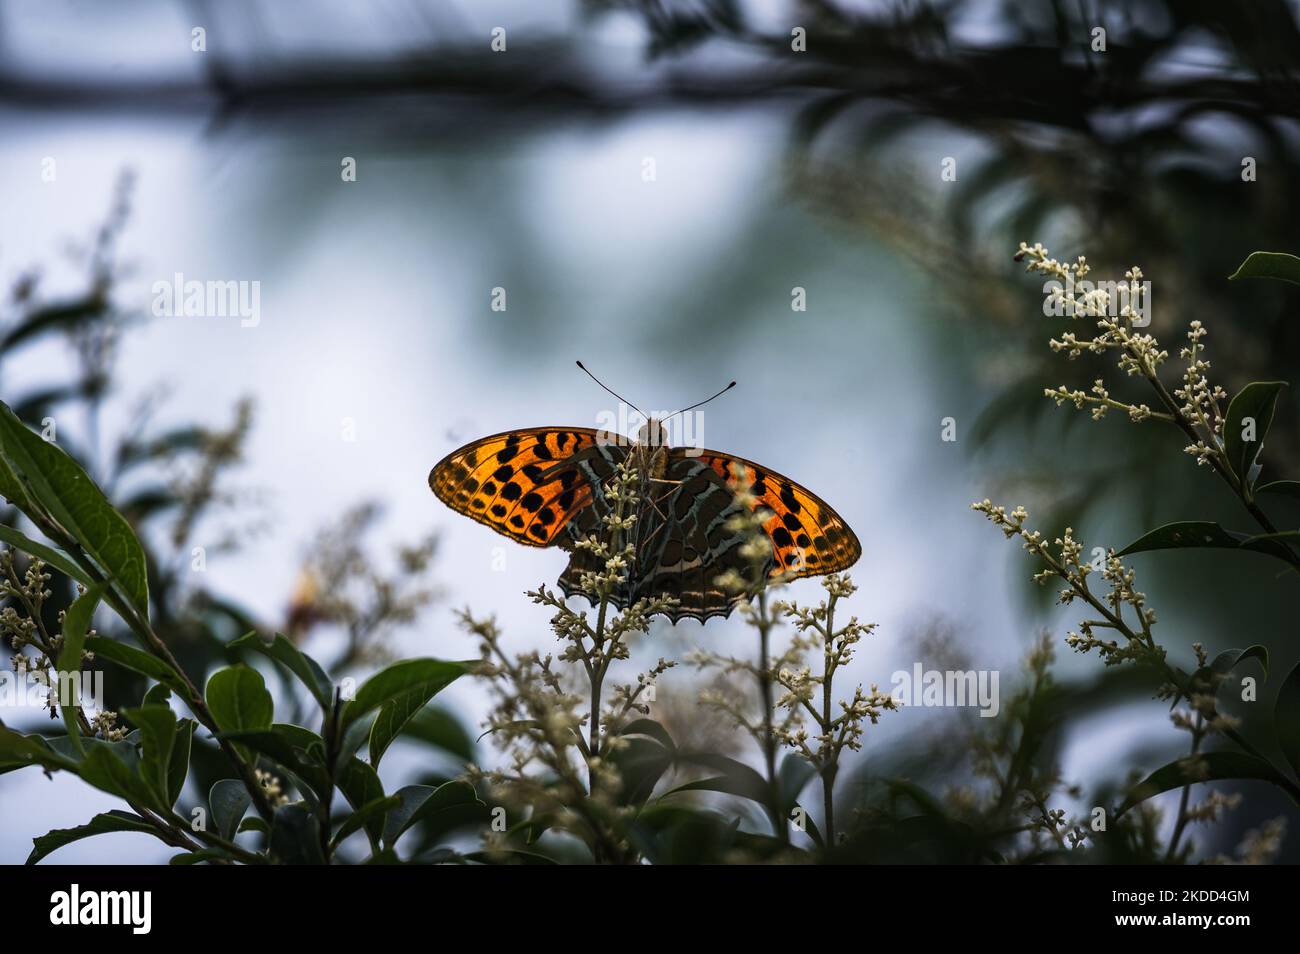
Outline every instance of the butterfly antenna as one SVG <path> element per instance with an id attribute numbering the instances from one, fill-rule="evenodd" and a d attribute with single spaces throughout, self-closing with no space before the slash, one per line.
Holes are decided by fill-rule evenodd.
<path id="1" fill-rule="evenodd" d="M 620 401 L 631 407 L 644 417 L 649 417 L 635 405 L 625 399 L 603 383 L 578 360 L 576 362 L 577 366 L 602 388 Z"/>
<path id="2" fill-rule="evenodd" d="M 710 397 L 704 400 L 675 412 L 664 419 L 667 420 L 672 417 L 686 412 L 702 406 L 706 404 L 720 396 L 736 386 L 737 382 L 733 380 L 725 387 Z"/>

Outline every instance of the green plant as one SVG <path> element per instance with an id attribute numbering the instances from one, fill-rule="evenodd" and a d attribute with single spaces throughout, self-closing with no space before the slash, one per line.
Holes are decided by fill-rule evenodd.
<path id="1" fill-rule="evenodd" d="M 1224 650 L 1212 660 L 1196 643 L 1196 666 L 1189 672 L 1169 662 L 1153 631 L 1157 619 L 1125 558 L 1138 553 L 1177 548 L 1207 548 L 1258 553 L 1281 562 L 1293 572 L 1300 564 L 1292 542 L 1299 534 L 1279 529 L 1258 498 L 1293 494 L 1300 485 L 1286 480 L 1260 484 L 1260 454 L 1283 382 L 1252 382 L 1223 406 L 1228 394 L 1209 381 L 1203 341 L 1207 333 L 1201 321 L 1191 321 L 1180 356 L 1185 364 L 1180 384 L 1170 388 L 1159 375 L 1168 354 L 1155 337 L 1136 328 L 1142 273 L 1133 267 L 1120 285 L 1126 302 L 1116 310 L 1106 289 L 1094 288 L 1074 294 L 1090 271 L 1085 258 L 1066 265 L 1050 257 L 1045 247 L 1021 243 L 1016 259 L 1028 261 L 1028 269 L 1057 280 L 1050 299 L 1069 320 L 1094 320 L 1098 333 L 1086 339 L 1069 332 L 1051 341 L 1052 350 L 1074 357 L 1115 353 L 1119 370 L 1146 383 L 1154 393 L 1157 407 L 1114 399 L 1103 379 L 1097 379 L 1090 392 L 1061 386 L 1044 392 L 1055 403 L 1091 409 L 1094 421 L 1118 410 L 1137 423 L 1153 421 L 1177 427 L 1190 442 L 1184 450 L 1220 478 L 1258 529 L 1253 532 L 1229 530 L 1212 521 L 1183 521 L 1159 527 L 1118 551 L 1112 548 L 1093 560 L 1084 559 L 1084 547 L 1069 528 L 1053 542 L 1026 526 L 1027 512 L 1021 507 L 1009 512 L 987 500 L 972 505 L 1046 566 L 1034 576 L 1037 582 L 1061 581 L 1060 603 L 1084 605 L 1091 613 L 1066 640 L 1078 653 L 1096 652 L 1107 666 L 1131 663 L 1148 670 L 1159 680 L 1158 695 L 1189 708 L 1173 713 L 1174 724 L 1191 735 L 1190 754 L 1155 771 L 1131 790 L 1115 810 L 1119 815 L 1156 794 L 1181 788 L 1180 807 L 1165 859 L 1187 858 L 1179 843 L 1188 822 L 1198 813 L 1189 806 L 1190 787 L 1197 782 L 1250 779 L 1270 782 L 1300 804 L 1300 745 L 1300 664 L 1291 670 L 1278 689 L 1271 726 L 1281 762 L 1272 759 L 1238 731 L 1238 719 L 1219 710 L 1218 695 L 1233 669 L 1251 659 L 1259 660 L 1267 676 L 1269 656 L 1262 646 Z M 1298 274 L 1291 257 L 1254 254 L 1233 277 L 1294 277 Z M 1230 746 L 1206 751 L 1202 744 L 1213 735 L 1224 738 Z M 1254 700 L 1252 679 L 1242 698 Z M 1099 575 L 1104 593 L 1088 581 Z"/>

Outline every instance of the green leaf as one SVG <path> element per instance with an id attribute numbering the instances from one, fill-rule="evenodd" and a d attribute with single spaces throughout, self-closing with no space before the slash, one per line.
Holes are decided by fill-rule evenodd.
<path id="1" fill-rule="evenodd" d="M 420 679 L 410 682 L 409 688 L 400 691 L 381 705 L 369 737 L 369 758 L 371 765 L 377 768 L 383 755 L 391 744 L 436 694 L 465 672 L 464 666 L 454 663 L 449 664 L 434 660 L 414 660 L 422 665 L 411 670 L 411 674 L 421 673 Z M 367 686 L 363 686 L 358 693 L 359 699 Z"/>
<path id="2" fill-rule="evenodd" d="M 641 718 L 632 721 L 619 730 L 619 735 L 643 735 L 653 739 L 659 743 L 670 753 L 676 752 L 676 744 L 661 723 L 649 718 Z"/>
<path id="3" fill-rule="evenodd" d="M 277 633 L 271 642 L 264 641 L 256 631 L 251 631 L 228 644 L 230 648 L 239 649 L 246 648 L 256 650 L 284 666 L 297 677 L 310 692 L 324 711 L 328 712 L 332 705 L 334 689 L 329 677 L 315 660 L 302 652 L 281 634 Z"/>
<path id="4" fill-rule="evenodd" d="M 269 729 L 239 732 L 221 733 L 221 737 L 267 757 L 276 762 L 310 788 L 310 793 L 298 786 L 306 798 L 311 792 L 321 798 L 329 790 L 330 781 L 322 763 L 324 743 L 320 736 L 303 727 L 277 722 Z"/>
<path id="5" fill-rule="evenodd" d="M 100 489 L 68 454 L 26 427 L 5 403 L 0 402 L 0 455 L 21 487 L 21 498 L 10 501 L 44 530 L 52 520 L 71 536 L 108 577 L 118 585 L 126 598 L 144 618 L 148 619 L 148 588 L 145 554 L 130 525 L 111 505 Z M 0 482 L 9 483 L 6 476 Z"/>
<path id="6" fill-rule="evenodd" d="M 239 824 L 238 829 L 238 833 L 257 832 L 268 836 L 270 832 L 270 827 L 264 819 L 256 815 L 245 817 Z"/>
<path id="7" fill-rule="evenodd" d="M 645 803 L 664 774 L 672 765 L 676 753 L 670 751 L 658 742 L 644 736 L 633 735 L 625 737 L 625 743 L 612 753 L 609 760 L 618 771 L 622 780 L 619 801 L 625 805 L 641 805 Z"/>
<path id="8" fill-rule="evenodd" d="M 559 864 L 556 860 L 541 854 L 517 849 L 494 849 L 470 852 L 462 856 L 464 860 L 487 865 L 527 865 L 531 866 L 540 865 L 550 866 Z"/>
<path id="9" fill-rule="evenodd" d="M 1151 531 L 1118 552 L 1117 556 L 1122 557 L 1137 553 L 1169 549 L 1183 549 L 1202 548 L 1242 550 L 1264 554 L 1292 564 L 1294 559 L 1290 552 L 1277 543 L 1266 540 L 1257 540 L 1249 534 L 1226 530 L 1216 523 L 1205 521 L 1185 521 L 1168 524 Z"/>
<path id="10" fill-rule="evenodd" d="M 189 762 L 192 745 L 192 738 L 197 723 L 191 719 L 181 719 L 177 726 L 167 778 L 167 796 L 168 804 L 174 806 L 182 793 L 189 771 Z"/>
<path id="11" fill-rule="evenodd" d="M 105 637 L 97 637 L 86 639 L 85 648 L 95 653 L 97 659 L 105 659 L 150 678 L 165 686 L 182 697 L 187 696 L 187 690 L 181 678 L 166 664 L 152 655 L 136 648 Z"/>
<path id="12" fill-rule="evenodd" d="M 1293 770 L 1300 774 L 1300 663 L 1290 671 L 1280 688 L 1274 705 L 1274 725 L 1279 746 Z"/>
<path id="13" fill-rule="evenodd" d="M 276 810 L 272 824 L 269 844 L 270 852 L 280 863 L 295 865 L 311 864 L 317 865 L 326 863 L 321 847 L 319 823 L 316 817 L 300 804 L 295 803 L 283 806 Z"/>
<path id="14" fill-rule="evenodd" d="M 205 848 L 192 852 L 188 852 L 172 856 L 167 863 L 173 866 L 187 866 L 215 860 L 230 860 L 232 856 L 220 848 Z"/>
<path id="15" fill-rule="evenodd" d="M 39 559 L 89 589 L 92 585 L 90 578 L 81 568 L 77 566 L 67 554 L 53 547 L 32 540 L 19 531 L 7 526 L 0 525 L 0 541 Z M 4 465 L 0 462 L 0 494 L 4 494 L 3 487 L 3 477 Z"/>
<path id="16" fill-rule="evenodd" d="M 793 753 L 789 753 L 784 758 L 777 772 L 778 785 L 782 801 L 781 810 L 788 817 L 798 802 L 799 796 L 807 784 L 817 773 L 816 768 L 806 760 Z"/>
<path id="17" fill-rule="evenodd" d="M 381 795 L 360 807 L 347 817 L 332 838 L 331 844 L 336 847 L 354 833 L 364 826 L 368 829 L 373 826 L 381 826 L 383 818 L 388 811 L 400 806 L 401 800 L 399 796 L 385 796 Z"/>
<path id="18" fill-rule="evenodd" d="M 1253 382 L 1246 385 L 1230 402 L 1223 425 L 1224 452 L 1230 466 L 1241 481 L 1248 496 L 1256 477 L 1255 463 L 1273 419 L 1278 394 L 1287 382 Z M 1244 423 L 1247 419 L 1253 421 L 1253 439 L 1249 440 L 1243 437 Z"/>
<path id="19" fill-rule="evenodd" d="M 152 704 L 169 705 L 172 697 L 172 692 L 165 684 L 158 683 L 153 685 L 143 694 L 141 705 L 147 705 Z"/>
<path id="20" fill-rule="evenodd" d="M 168 706 L 150 705 L 126 710 L 122 712 L 130 722 L 141 730 L 142 754 L 140 763 L 141 777 L 152 790 L 160 801 L 165 801 L 169 807 L 173 803 L 169 798 L 172 751 L 176 740 L 177 720 L 175 713 Z"/>
<path id="21" fill-rule="evenodd" d="M 417 824 L 435 819 L 444 814 L 458 821 L 469 821 L 487 815 L 487 805 L 478 798 L 472 786 L 460 780 L 453 780 L 436 787 L 421 785 L 406 786 L 395 793 L 400 803 L 388 812 L 384 820 L 383 843 L 391 848 L 406 831 Z"/>
<path id="22" fill-rule="evenodd" d="M 223 733 L 250 732 L 270 729 L 274 714 L 273 700 L 260 673 L 250 667 L 239 665 L 216 671 L 209 680 L 205 692 L 205 699 L 215 721 Z"/>
<path id="23" fill-rule="evenodd" d="M 48 769 L 63 769 L 77 771 L 77 762 L 70 758 L 54 751 L 44 739 L 36 735 L 23 735 L 0 724 L 0 769 L 7 771 L 29 765 L 39 765 Z"/>
<path id="24" fill-rule="evenodd" d="M 235 779 L 222 779 L 212 785 L 208 798 L 209 810 L 218 835 L 227 840 L 232 839 L 239 828 L 240 822 L 252 802 L 251 796 L 241 780 Z"/>
<path id="25" fill-rule="evenodd" d="M 79 693 L 83 651 L 88 631 L 102 592 L 102 586 L 94 586 L 77 598 L 65 613 L 62 632 L 63 640 L 56 667 L 61 691 L 65 690 L 70 694 L 68 698 L 60 698 L 62 717 L 69 737 L 78 753 L 83 751 L 78 717 L 81 711 Z"/>
<path id="26" fill-rule="evenodd" d="M 398 662 L 378 672 L 363 684 L 344 708 L 341 725 L 344 729 L 369 712 L 389 703 L 395 704 L 399 709 L 404 707 L 404 700 L 419 698 L 426 700 L 469 670 L 471 664 L 426 658 Z"/>
<path id="27" fill-rule="evenodd" d="M 1300 481 L 1283 480 L 1272 482 L 1258 486 L 1254 490 L 1255 494 L 1267 493 L 1300 499 Z"/>
<path id="28" fill-rule="evenodd" d="M 729 757 L 708 753 L 679 753 L 679 761 L 702 766 L 723 773 L 719 776 L 677 787 L 667 794 L 680 791 L 703 790 L 724 792 L 753 800 L 768 807 L 772 799 L 772 793 L 765 779 L 753 768 Z"/>
<path id="29" fill-rule="evenodd" d="M 1236 649 L 1225 650 L 1216 656 L 1209 667 L 1212 672 L 1226 674 L 1243 662 L 1253 658 L 1258 659 L 1266 677 L 1268 674 L 1269 656 L 1267 648 L 1263 645 L 1255 644 L 1244 650 Z"/>
<path id="30" fill-rule="evenodd" d="M 408 723 L 403 732 L 403 737 L 414 739 L 449 753 L 463 763 L 475 761 L 476 751 L 474 740 L 458 718 L 439 706 L 426 706 Z"/>
<path id="31" fill-rule="evenodd" d="M 360 812 L 362 808 L 384 797 L 384 788 L 376 771 L 369 764 L 353 757 L 344 768 L 338 780 L 338 784 L 346 799 L 356 812 Z M 373 848 L 378 849 L 383 827 L 382 817 L 370 816 L 365 819 L 365 826 Z"/>
<path id="32" fill-rule="evenodd" d="M 1285 783 L 1285 779 L 1271 764 L 1255 756 L 1231 751 L 1216 751 L 1174 761 L 1157 770 L 1132 789 L 1115 814 L 1117 818 L 1137 804 L 1161 793 L 1181 788 L 1190 783 L 1236 779 L 1251 779 L 1268 781 L 1274 784 Z M 1204 770 L 1195 770 L 1198 765 Z"/>
<path id="33" fill-rule="evenodd" d="M 170 806 L 164 806 L 163 799 L 141 773 L 141 762 L 135 757 L 133 747 L 122 747 L 103 744 L 87 746 L 87 756 L 78 766 L 80 776 L 92 786 L 165 814 Z"/>
<path id="34" fill-rule="evenodd" d="M 55 829 L 33 840 L 34 848 L 25 863 L 30 865 L 35 864 L 60 847 L 95 835 L 119 832 L 137 832 L 157 835 L 156 830 L 138 816 L 124 811 L 112 810 L 95 816 L 87 824 L 67 829 Z"/>
<path id="35" fill-rule="evenodd" d="M 1244 278 L 1265 278 L 1286 281 L 1300 285 L 1300 258 L 1286 253 L 1257 251 L 1250 254 L 1228 279 L 1233 280 Z"/>

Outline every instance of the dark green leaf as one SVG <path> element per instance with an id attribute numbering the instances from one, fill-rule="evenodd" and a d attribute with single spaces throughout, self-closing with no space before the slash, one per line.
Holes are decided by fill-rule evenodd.
<path id="1" fill-rule="evenodd" d="M 1216 523 L 1203 521 L 1186 521 L 1167 524 L 1148 533 L 1118 552 L 1120 557 L 1142 552 L 1170 549 L 1203 548 L 1241 550 L 1265 554 L 1290 563 L 1294 561 L 1288 551 L 1277 543 L 1268 541 L 1254 541 L 1250 535 L 1224 529 Z"/>
<path id="2" fill-rule="evenodd" d="M 114 581 L 141 616 L 148 618 L 148 591 L 145 555 L 132 529 L 80 466 L 63 450 L 27 428 L 4 403 L 0 401 L 0 453 L 21 485 L 25 500 L 10 500 L 44 530 L 50 519 L 67 531 L 107 576 Z"/>
<path id="3" fill-rule="evenodd" d="M 1230 402 L 1223 425 L 1224 452 L 1230 466 L 1248 493 L 1257 473 L 1252 469 L 1273 420 L 1277 397 L 1286 382 L 1253 382 L 1246 385 Z M 1253 439 L 1246 439 L 1243 434 L 1247 420 L 1252 421 Z"/>
<path id="4" fill-rule="evenodd" d="M 1191 783 L 1236 779 L 1252 779 L 1268 781 L 1275 784 L 1286 781 L 1274 767 L 1262 759 L 1243 753 L 1228 751 L 1218 751 L 1201 754 L 1193 759 L 1179 759 L 1157 770 L 1132 789 L 1116 813 L 1117 817 L 1139 803 L 1164 792 L 1180 788 Z"/>
<path id="5" fill-rule="evenodd" d="M 142 705 L 156 704 L 164 705 L 168 705 L 172 696 L 171 690 L 165 685 L 161 683 L 157 683 L 149 688 L 145 693 L 142 701 Z"/>
<path id="6" fill-rule="evenodd" d="M 1226 674 L 1241 663 L 1253 658 L 1258 660 L 1266 676 L 1268 672 L 1269 655 L 1266 646 L 1255 644 L 1244 650 L 1232 649 L 1221 652 L 1212 662 L 1210 668 L 1214 673 Z"/>
<path id="7" fill-rule="evenodd" d="M 400 806 L 401 800 L 399 796 L 381 796 L 357 809 L 346 818 L 333 837 L 332 843 L 335 847 L 364 826 L 368 829 L 372 826 L 382 826 L 383 818 L 387 812 Z"/>
<path id="8" fill-rule="evenodd" d="M 355 811 L 384 797 L 384 788 L 375 770 L 368 764 L 356 758 L 351 758 L 340 775 L 338 785 L 344 796 Z M 374 847 L 378 847 L 378 841 L 382 834 L 383 819 L 379 816 L 369 816 L 365 819 L 367 833 Z"/>
<path id="9" fill-rule="evenodd" d="M 167 796 L 168 804 L 174 806 L 182 793 L 189 771 L 189 763 L 193 733 L 197 723 L 191 719 L 181 719 L 178 723 L 168 771 L 167 786 Z"/>
<path id="10" fill-rule="evenodd" d="M 284 768 L 308 781 L 316 791 L 324 791 L 328 784 L 328 779 L 318 758 L 323 749 L 324 743 L 320 736 L 302 727 L 285 724 L 275 724 L 269 729 L 239 732 L 221 733 L 221 737 L 245 747 L 276 762 Z"/>
<path id="11" fill-rule="evenodd" d="M 251 796 L 242 781 L 235 779 L 223 779 L 215 782 L 209 793 L 209 810 L 218 835 L 227 840 L 232 839 L 239 828 L 241 820 L 251 804 Z"/>
<path id="12" fill-rule="evenodd" d="M 106 659 L 140 674 L 150 677 L 183 697 L 187 694 L 187 690 L 181 678 L 171 670 L 169 666 L 150 654 L 136 648 L 105 637 L 92 637 L 86 640 L 85 648 L 95 653 L 97 659 Z"/>
<path id="13" fill-rule="evenodd" d="M 232 857 L 221 848 L 205 848 L 192 852 L 188 852 L 172 856 L 168 861 L 168 865 L 181 866 L 192 865 L 215 860 L 228 860 Z"/>
<path id="14" fill-rule="evenodd" d="M 676 752 L 676 746 L 667 730 L 657 721 L 647 718 L 639 718 L 625 725 L 619 732 L 620 735 L 643 735 L 653 739 L 661 744 L 669 753 Z"/>
<path id="15" fill-rule="evenodd" d="M 488 865 L 516 864 L 521 865 L 554 865 L 559 864 L 555 860 L 539 853 L 513 849 L 494 849 L 470 852 L 462 856 L 465 860 Z"/>
<path id="16" fill-rule="evenodd" d="M 410 683 L 409 688 L 401 691 L 383 703 L 373 724 L 369 738 L 369 761 L 376 768 L 390 744 L 404 731 L 406 727 L 437 693 L 466 670 L 458 664 L 447 664 L 432 660 L 416 661 L 424 664 L 420 668 L 424 677 Z M 366 689 L 364 685 L 358 693 L 358 700 Z"/>
<path id="17" fill-rule="evenodd" d="M 172 752 L 176 740 L 177 722 L 175 713 L 168 706 L 152 705 L 125 710 L 123 715 L 141 731 L 142 751 L 140 766 L 142 778 L 155 794 L 160 802 L 165 801 L 170 808 L 172 801 L 168 799 Z"/>
<path id="18" fill-rule="evenodd" d="M 782 801 L 781 809 L 787 817 L 793 810 L 804 788 L 817 773 L 816 769 L 808 761 L 793 753 L 789 753 L 784 758 L 777 772 L 778 784 Z"/>
<path id="19" fill-rule="evenodd" d="M 155 829 L 137 815 L 116 809 L 95 816 L 86 824 L 68 829 L 55 829 L 42 836 L 33 839 L 34 847 L 25 864 L 35 864 L 58 848 L 95 835 L 119 832 L 137 832 L 151 834 L 156 834 Z"/>
<path id="20" fill-rule="evenodd" d="M 1286 253 L 1257 251 L 1250 254 L 1228 279 L 1233 280 L 1244 278 L 1265 278 L 1286 281 L 1300 285 L 1300 258 Z"/>
<path id="21" fill-rule="evenodd" d="M 1300 663 L 1291 671 L 1280 687 L 1274 709 L 1274 724 L 1279 746 L 1294 771 L 1300 774 Z"/>
<path id="22" fill-rule="evenodd" d="M 620 803 L 627 805 L 641 805 L 647 800 L 664 774 L 672 766 L 675 753 L 668 750 L 661 744 L 647 737 L 635 735 L 625 737 L 625 743 L 616 749 L 610 757 L 610 761 L 618 771 L 623 782 L 619 795 Z"/>
<path id="23" fill-rule="evenodd" d="M 92 585 L 90 578 L 81 568 L 77 566 L 67 554 L 53 547 L 34 541 L 11 527 L 0 525 L 0 541 L 39 559 L 89 589 Z M 0 482 L 0 494 L 3 494 L 3 484 Z M 4 466 L 0 465 L 0 474 Z"/>
<path id="24" fill-rule="evenodd" d="M 60 651 L 56 667 L 58 675 L 60 693 L 68 693 L 68 698 L 60 698 L 62 717 L 69 737 L 78 752 L 82 752 L 81 735 L 78 718 L 81 711 L 79 692 L 83 650 L 93 615 L 102 594 L 102 586 L 94 586 L 77 598 L 65 613 L 63 624 L 63 645 Z"/>
<path id="25" fill-rule="evenodd" d="M 139 773 L 142 780 L 150 789 L 160 803 L 167 801 L 169 786 L 172 755 L 176 739 L 177 717 L 170 707 L 153 705 L 123 710 L 123 714 L 139 731 L 140 746 Z"/>
<path id="26" fill-rule="evenodd" d="M 219 670 L 209 679 L 205 692 L 207 704 L 219 728 L 225 733 L 245 732 L 267 730 L 271 727 L 274 714 L 273 700 L 260 673 L 249 667 L 240 665 Z"/>
<path id="27" fill-rule="evenodd" d="M 751 799 L 765 806 L 769 806 L 772 799 L 772 792 L 766 780 L 754 768 L 729 757 L 708 753 L 687 753 L 679 755 L 679 761 L 701 766 L 723 773 L 715 779 L 707 779 L 681 786 L 672 791 L 702 790 L 721 791 Z"/>
<path id="28" fill-rule="evenodd" d="M 389 703 L 401 704 L 402 700 L 409 698 L 422 698 L 426 700 L 469 670 L 468 664 L 425 658 L 398 662 L 378 672 L 363 684 L 345 707 L 343 715 L 343 727 L 345 728 L 367 713 Z"/>
<path id="29" fill-rule="evenodd" d="M 333 698 L 333 686 L 324 671 L 314 659 L 303 653 L 284 636 L 277 633 L 271 642 L 264 641 L 255 630 L 229 643 L 230 648 L 239 649 L 246 648 L 255 650 L 283 665 L 295 675 L 310 692 L 324 711 L 329 711 Z"/>
<path id="30" fill-rule="evenodd" d="M 1255 488 L 1255 494 L 1267 493 L 1300 499 L 1300 481 L 1283 480 L 1268 483 Z"/>
<path id="31" fill-rule="evenodd" d="M 320 841 L 319 823 L 315 816 L 301 805 L 296 803 L 283 806 L 276 810 L 272 824 L 269 847 L 271 855 L 282 864 L 298 865 L 309 864 L 326 864 Z"/>
<path id="32" fill-rule="evenodd" d="M 24 735 L 0 725 L 0 768 L 7 770 L 28 765 L 39 765 L 48 769 L 64 769 L 76 771 L 78 763 L 71 758 L 55 752 L 44 739 L 35 735 Z"/>
<path id="33" fill-rule="evenodd" d="M 408 723 L 403 732 L 403 737 L 417 740 L 449 753 L 462 762 L 473 762 L 477 754 L 474 740 L 459 719 L 448 711 L 437 706 L 426 706 Z"/>
<path id="34" fill-rule="evenodd" d="M 79 773 L 84 780 L 95 787 L 156 811 L 164 813 L 171 807 L 163 805 L 163 797 L 157 793 L 154 785 L 147 782 L 141 772 L 141 763 L 134 756 L 132 748 L 124 748 L 108 745 L 88 745 L 86 758 L 79 764 Z"/>
<path id="35" fill-rule="evenodd" d="M 400 803 L 388 812 L 384 820 L 383 843 L 391 848 L 403 834 L 416 824 L 432 820 L 445 813 L 456 819 L 472 820 L 487 815 L 487 806 L 477 796 L 472 786 L 457 779 L 436 787 L 421 785 L 406 786 L 395 793 Z"/>

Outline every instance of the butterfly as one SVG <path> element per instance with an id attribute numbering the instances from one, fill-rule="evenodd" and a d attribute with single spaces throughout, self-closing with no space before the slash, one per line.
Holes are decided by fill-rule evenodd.
<path id="1" fill-rule="evenodd" d="M 736 496 L 743 481 L 753 499 L 750 508 L 771 514 L 761 526 L 772 545 L 763 567 L 768 576 L 805 577 L 837 572 L 853 565 L 861 555 L 861 545 L 849 525 L 822 499 L 783 475 L 743 458 L 713 450 L 669 447 L 662 420 L 648 418 L 634 441 L 588 427 L 539 427 L 508 431 L 475 440 L 449 454 L 431 470 L 428 484 L 445 505 L 522 544 L 539 547 L 558 546 L 572 555 L 558 582 L 566 597 L 584 594 L 579 584 L 584 573 L 603 570 L 603 560 L 575 544 L 593 534 L 604 536 L 604 516 L 614 509 L 606 495 L 619 463 L 633 463 L 640 483 L 637 519 L 633 526 L 635 553 L 622 588 L 610 600 L 621 609 L 643 597 L 670 596 L 680 601 L 662 612 L 672 621 L 726 617 L 749 596 L 724 589 L 716 580 L 730 568 L 748 576 L 750 561 L 741 551 L 745 536 L 728 526 L 745 505 Z"/>

